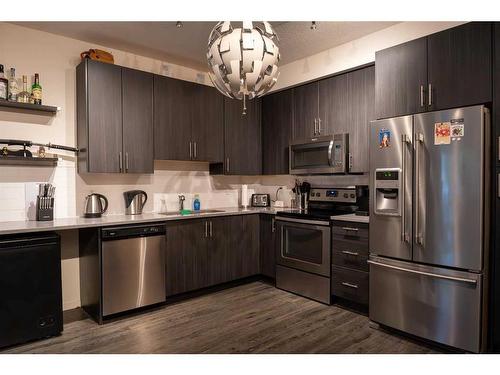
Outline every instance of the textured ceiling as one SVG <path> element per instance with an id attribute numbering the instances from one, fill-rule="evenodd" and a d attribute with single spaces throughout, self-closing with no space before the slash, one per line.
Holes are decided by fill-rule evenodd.
<path id="1" fill-rule="evenodd" d="M 178 64 L 206 71 L 206 48 L 209 34 L 216 22 L 184 22 L 182 28 L 177 28 L 174 22 L 17 22 L 16 24 L 96 44 Z M 353 40 L 390 26 L 396 22 L 317 22 L 317 30 L 310 30 L 311 22 L 272 22 L 280 41 L 281 65 L 300 59 Z"/>

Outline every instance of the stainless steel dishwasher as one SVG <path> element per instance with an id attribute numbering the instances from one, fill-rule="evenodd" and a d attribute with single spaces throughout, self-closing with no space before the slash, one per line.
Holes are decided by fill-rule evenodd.
<path id="1" fill-rule="evenodd" d="M 102 248 L 101 252 L 102 270 L 102 316 L 106 316 L 158 303 L 164 302 L 166 297 L 165 288 L 165 238 L 166 232 L 165 225 L 156 225 L 125 226 L 109 228 L 103 228 L 101 234 Z"/>

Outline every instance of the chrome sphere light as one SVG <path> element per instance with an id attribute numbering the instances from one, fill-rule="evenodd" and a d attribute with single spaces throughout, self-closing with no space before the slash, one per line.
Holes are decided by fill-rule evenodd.
<path id="1" fill-rule="evenodd" d="M 230 21 L 221 21 L 215 26 L 210 35 L 208 44 L 207 57 L 209 68 L 209 75 L 214 86 L 223 94 L 234 99 L 243 100 L 243 114 L 246 114 L 246 98 L 252 99 L 262 95 L 271 89 L 279 77 L 278 64 L 280 57 L 278 43 L 278 38 L 269 22 L 242 22 L 240 27 L 234 27 Z"/>

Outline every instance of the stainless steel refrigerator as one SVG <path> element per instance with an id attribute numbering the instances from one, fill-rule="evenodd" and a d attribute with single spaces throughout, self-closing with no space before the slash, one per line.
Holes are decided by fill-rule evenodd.
<path id="1" fill-rule="evenodd" d="M 489 159 L 489 112 L 483 105 L 374 121 L 370 125 L 370 230 L 369 235 L 370 293 L 369 316 L 372 321 L 427 339 L 472 352 L 483 351 L 486 340 L 486 300 L 488 239 Z"/>

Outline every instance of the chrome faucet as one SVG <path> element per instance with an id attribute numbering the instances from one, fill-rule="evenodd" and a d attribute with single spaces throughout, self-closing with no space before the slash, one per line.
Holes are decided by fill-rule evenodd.
<path id="1" fill-rule="evenodd" d="M 185 197 L 184 195 L 180 195 L 178 196 L 179 200 L 179 211 L 185 210 L 184 209 L 184 205 Z"/>

